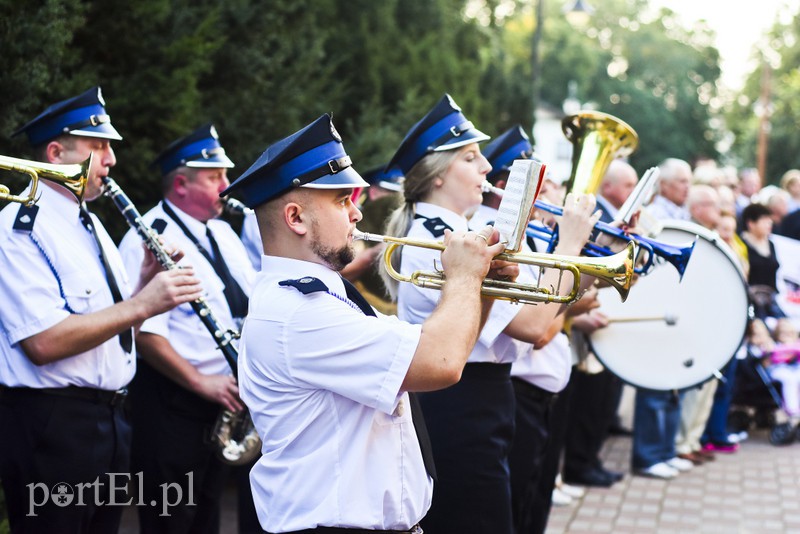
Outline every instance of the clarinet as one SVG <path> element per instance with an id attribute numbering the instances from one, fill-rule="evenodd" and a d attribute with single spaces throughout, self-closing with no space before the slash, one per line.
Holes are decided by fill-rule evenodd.
<path id="1" fill-rule="evenodd" d="M 226 197 L 223 201 L 223 207 L 226 212 L 235 215 L 246 215 L 254 212 L 253 208 L 248 208 L 245 204 L 238 200 L 234 198 L 230 197 Z"/>
<path id="2" fill-rule="evenodd" d="M 232 465 L 239 465 L 249 462 L 260 450 L 260 442 L 248 412 L 244 409 L 239 413 L 233 413 L 225 408 L 218 418 L 212 434 L 212 441 L 220 447 L 219 454 L 222 460 Z M 181 269 L 166 251 L 159 241 L 157 232 L 143 221 L 141 215 L 132 202 L 112 178 L 106 176 L 101 179 L 105 186 L 103 194 L 111 199 L 130 227 L 134 229 L 162 267 L 166 270 Z M 238 373 L 238 351 L 232 341 L 241 337 L 237 330 L 222 327 L 204 298 L 201 297 L 189 304 L 212 336 L 233 372 L 235 378 Z"/>

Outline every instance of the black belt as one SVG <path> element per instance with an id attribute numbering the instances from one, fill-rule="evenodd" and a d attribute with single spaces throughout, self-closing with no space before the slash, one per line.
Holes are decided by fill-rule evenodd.
<path id="1" fill-rule="evenodd" d="M 422 528 L 417 524 L 407 530 L 375 530 L 355 528 L 333 527 L 326 527 L 322 526 L 314 528 L 297 531 L 293 531 L 285 534 L 327 533 L 334 534 L 370 534 L 381 533 L 404 534 L 423 534 Z"/>
<path id="2" fill-rule="evenodd" d="M 553 393 L 519 378 L 512 377 L 512 381 L 519 387 L 521 387 L 527 397 L 540 402 L 551 404 L 557 399 L 558 395 L 557 393 Z"/>
<path id="3" fill-rule="evenodd" d="M 70 386 L 61 388 L 41 388 L 9 387 L 0 385 L 0 398 L 15 398 L 28 397 L 38 395 L 47 395 L 65 397 L 83 400 L 99 404 L 106 404 L 112 407 L 122 403 L 128 394 L 126 387 L 116 391 L 74 386 Z"/>

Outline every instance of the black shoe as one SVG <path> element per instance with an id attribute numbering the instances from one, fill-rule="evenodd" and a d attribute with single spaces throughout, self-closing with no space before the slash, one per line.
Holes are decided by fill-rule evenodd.
<path id="1" fill-rule="evenodd" d="M 632 436 L 632 430 L 629 429 L 617 424 L 610 426 L 608 432 L 609 435 L 614 436 L 628 437 Z"/>
<path id="2" fill-rule="evenodd" d="M 611 487 L 615 481 L 608 473 L 603 470 L 596 468 L 590 468 L 576 472 L 571 472 L 565 471 L 563 475 L 563 480 L 568 484 L 573 485 L 599 487 Z"/>
<path id="3" fill-rule="evenodd" d="M 619 482 L 620 481 L 624 478 L 624 474 L 623 473 L 607 470 L 603 468 L 600 468 L 600 472 L 601 470 L 607 477 L 611 479 L 613 483 Z"/>

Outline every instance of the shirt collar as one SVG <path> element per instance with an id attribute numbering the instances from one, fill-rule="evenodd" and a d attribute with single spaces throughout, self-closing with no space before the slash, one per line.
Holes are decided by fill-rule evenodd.
<path id="1" fill-rule="evenodd" d="M 467 219 L 465 217 L 440 206 L 423 202 L 417 202 L 415 207 L 417 214 L 427 218 L 439 218 L 453 229 L 453 231 L 468 231 Z"/>
<path id="2" fill-rule="evenodd" d="M 75 226 L 81 224 L 79 216 L 79 205 L 75 196 L 66 189 L 63 190 L 69 194 L 64 195 L 54 189 L 59 186 L 50 186 L 46 184 L 40 184 L 37 190 L 38 201 L 46 210 L 61 215 L 70 225 Z"/>
<path id="3" fill-rule="evenodd" d="M 490 223 L 494 224 L 496 221 L 498 210 L 494 208 L 481 204 L 469 221 L 469 225 L 472 230 L 479 231 L 484 226 Z"/>
<path id="4" fill-rule="evenodd" d="M 313 277 L 318 279 L 324 283 L 330 291 L 341 296 L 345 296 L 345 286 L 339 273 L 326 266 L 317 263 L 295 259 L 276 256 L 262 255 L 261 263 L 262 261 L 261 273 L 268 273 L 268 276 L 277 280 L 292 279 L 300 277 Z"/>
<path id="5" fill-rule="evenodd" d="M 173 209 L 175 213 L 189 230 L 190 230 L 195 237 L 206 237 L 207 224 L 194 218 L 183 211 L 172 203 L 165 199 L 162 201 L 168 204 Z"/>

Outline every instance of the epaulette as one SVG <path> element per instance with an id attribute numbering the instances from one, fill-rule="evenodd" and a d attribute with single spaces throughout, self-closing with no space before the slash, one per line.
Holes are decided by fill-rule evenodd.
<path id="1" fill-rule="evenodd" d="M 35 205 L 29 206 L 22 204 L 19 209 L 16 218 L 14 222 L 13 229 L 16 230 L 31 232 L 33 228 L 35 220 L 38 214 L 39 206 Z"/>
<path id="2" fill-rule="evenodd" d="M 439 237 L 443 236 L 446 230 L 453 230 L 453 228 L 451 227 L 440 218 L 436 217 L 434 218 L 427 218 L 423 224 L 424 227 L 435 237 Z"/>
<path id="3" fill-rule="evenodd" d="M 314 277 L 303 277 L 303 278 L 291 280 L 284 280 L 279 282 L 279 286 L 289 286 L 293 287 L 304 294 L 308 294 L 321 291 L 327 292 L 328 288 L 322 281 Z"/>
<path id="4" fill-rule="evenodd" d="M 151 226 L 158 234 L 163 234 L 164 231 L 168 224 L 169 223 L 165 220 L 160 218 L 154 220 Z"/>

